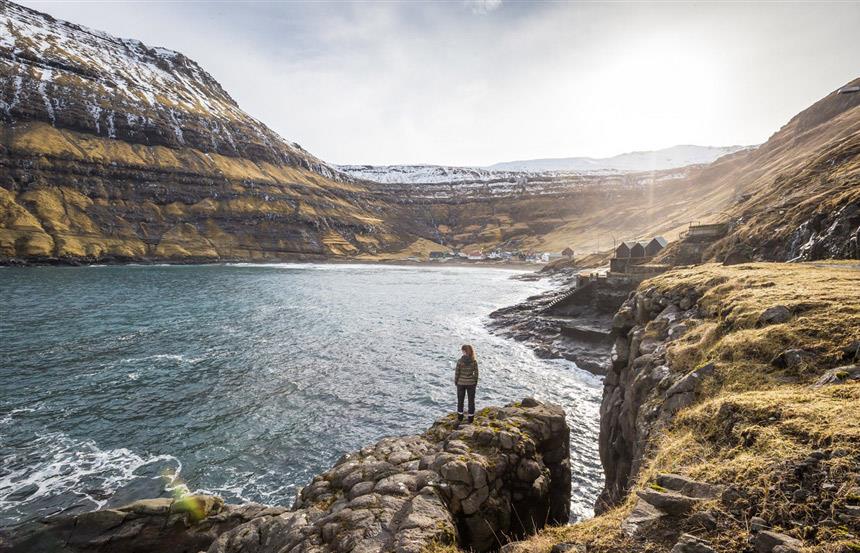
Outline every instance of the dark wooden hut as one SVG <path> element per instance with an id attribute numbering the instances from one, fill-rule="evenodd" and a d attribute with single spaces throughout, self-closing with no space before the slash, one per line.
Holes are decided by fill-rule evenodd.
<path id="1" fill-rule="evenodd" d="M 668 243 L 666 239 L 661 236 L 658 236 L 651 239 L 645 246 L 645 252 L 647 256 L 654 256 L 658 254 L 661 250 L 665 248 Z"/>
<path id="2" fill-rule="evenodd" d="M 626 242 L 622 242 L 615 248 L 615 258 L 622 259 L 630 257 L 630 254 L 632 243 Z"/>

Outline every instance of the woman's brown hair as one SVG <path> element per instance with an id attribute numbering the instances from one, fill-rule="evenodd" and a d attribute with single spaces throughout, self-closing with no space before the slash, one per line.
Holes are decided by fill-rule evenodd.
<path id="1" fill-rule="evenodd" d="M 467 356 L 474 360 L 475 358 L 475 353 L 473 347 L 470 345 L 466 344 L 461 346 L 461 350 L 465 352 Z"/>

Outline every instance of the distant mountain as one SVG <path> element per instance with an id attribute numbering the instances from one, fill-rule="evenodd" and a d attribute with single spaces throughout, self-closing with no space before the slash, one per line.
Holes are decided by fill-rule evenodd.
<path id="1" fill-rule="evenodd" d="M 719 147 L 688 145 L 680 145 L 654 151 L 642 151 L 626 153 L 607 158 L 597 158 L 581 157 L 522 160 L 497 163 L 487 168 L 492 170 L 537 172 L 542 171 L 627 171 L 632 172 L 673 169 L 693 165 L 710 163 L 723 156 L 748 148 L 744 146 L 733 146 Z"/>
<path id="2" fill-rule="evenodd" d="M 372 177 L 373 169 L 364 168 L 364 178 L 387 179 L 386 183 L 374 185 L 386 199 L 399 205 L 390 215 L 410 224 L 416 234 L 453 247 L 516 249 L 559 252 L 569 246 L 579 254 L 606 249 L 618 241 L 661 235 L 674 242 L 693 222 L 729 222 L 728 235 L 701 253 L 703 259 L 724 260 L 731 252 L 752 259 L 777 260 L 812 260 L 826 258 L 860 258 L 860 96 L 858 78 L 798 114 L 761 146 L 730 152 L 710 163 L 653 171 L 546 171 L 522 172 L 459 168 L 429 168 L 425 166 L 377 168 L 379 174 Z M 675 160 L 702 160 L 692 155 L 678 156 Z M 670 245 L 667 256 L 678 248 Z"/>
<path id="3" fill-rule="evenodd" d="M 657 151 L 633 152 L 602 159 L 584 157 L 529 160 L 497 163 L 488 167 L 468 167 L 433 165 L 340 165 L 337 169 L 356 178 L 384 184 L 395 184 L 488 183 L 504 181 L 515 181 L 523 176 L 540 179 L 575 174 L 608 174 L 651 171 L 660 171 L 710 163 L 722 156 L 749 148 L 742 146 L 712 147 L 700 146 L 676 146 Z"/>
<path id="4" fill-rule="evenodd" d="M 355 255 L 397 244 L 397 237 L 379 216 L 384 207 L 367 190 L 243 111 L 211 75 L 183 54 L 76 25 L 7 1 L 0 0 L 0 153 L 0 260 L 14 258 L 33 260 L 241 259 L 264 260 L 312 256 Z"/>
<path id="5" fill-rule="evenodd" d="M 490 182 L 494 181 L 516 179 L 520 173 L 513 171 L 494 171 L 482 168 L 427 165 L 340 165 L 337 169 L 355 178 L 385 184 L 404 184 L 408 183 L 421 184 Z"/>

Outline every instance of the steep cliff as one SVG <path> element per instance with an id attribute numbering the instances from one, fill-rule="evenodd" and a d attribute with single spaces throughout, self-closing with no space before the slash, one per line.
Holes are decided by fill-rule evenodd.
<path id="1" fill-rule="evenodd" d="M 435 248 L 502 248 L 545 251 L 607 249 L 614 241 L 661 234 L 670 239 L 678 238 L 692 221 L 724 220 L 730 223 L 730 234 L 704 252 L 703 259 L 815 259 L 858 256 L 860 93 L 835 91 L 794 118 L 764 145 L 724 155 L 711 164 L 648 172 L 525 173 L 437 168 L 395 168 L 385 173 L 418 174 L 420 182 L 383 178 L 380 184 L 349 176 L 284 139 L 244 112 L 213 78 L 185 55 L 64 22 L 4 0 L 0 11 L 0 261 L 197 260 L 264 260 L 356 256 L 374 260 L 379 252 L 409 254 Z M 378 178 L 379 171 L 360 166 L 347 168 L 360 177 Z"/>
<path id="2" fill-rule="evenodd" d="M 643 551 L 682 553 L 725 551 L 788 552 L 855 552 L 860 534 L 860 344 L 860 266 L 848 262 L 821 264 L 744 264 L 731 267 L 712 265 L 676 270 L 644 282 L 621 307 L 614 320 L 616 340 L 601 409 L 600 452 L 606 475 L 605 487 L 598 504 L 599 515 L 588 522 L 548 530 L 508 551 Z"/>
<path id="3" fill-rule="evenodd" d="M 728 233 L 702 252 L 701 260 L 763 260 L 780 261 L 837 258 L 860 259 L 860 92 L 849 92 L 860 86 L 860 79 L 856 79 L 829 94 L 794 117 L 765 143 L 756 149 L 727 156 L 708 166 L 692 177 L 691 183 L 703 191 L 702 201 L 716 205 L 723 204 L 722 210 L 702 220 L 728 222 Z M 699 259 L 683 259 L 677 246 L 666 252 L 667 258 L 685 263 Z"/>
<path id="4" fill-rule="evenodd" d="M 189 496 L 176 501 L 168 499 L 143 500 L 121 508 L 47 520 L 0 548 L 11 552 L 50 551 L 55 552 L 144 553 L 168 551 L 196 552 L 208 548 L 209 553 L 350 552 L 380 552 L 419 553 L 438 544 L 455 544 L 479 552 L 496 549 L 510 539 L 528 535 L 548 524 L 567 522 L 569 515 L 571 480 L 569 454 L 569 431 L 562 408 L 529 398 L 502 408 L 487 408 L 478 413 L 474 423 L 455 428 L 453 416 L 443 418 L 421 435 L 385 439 L 346 456 L 302 490 L 292 509 L 255 505 L 231 506 L 212 496 Z"/>
<path id="5" fill-rule="evenodd" d="M 275 259 L 305 255 L 346 255 L 399 245 L 398 238 L 381 217 L 384 205 L 361 186 L 247 115 L 208 73 L 180 53 L 114 37 L 4 1 L 0 5 L 0 258 L 92 260 L 109 259 Z"/>

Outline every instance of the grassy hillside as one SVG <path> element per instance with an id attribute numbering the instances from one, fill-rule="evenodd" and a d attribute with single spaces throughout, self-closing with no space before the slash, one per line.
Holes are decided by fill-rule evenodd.
<path id="1" fill-rule="evenodd" d="M 860 257 L 860 164 L 860 93 L 840 94 L 835 90 L 793 118 L 761 146 L 727 155 L 708 165 L 668 171 L 621 176 L 589 177 L 566 176 L 550 183 L 530 182 L 520 193 L 501 195 L 487 191 L 484 195 L 473 193 L 452 202 L 440 185 L 435 186 L 443 199 L 433 201 L 425 190 L 418 191 L 417 207 L 405 207 L 408 218 L 423 223 L 419 231 L 426 237 L 458 245 L 475 245 L 489 249 L 501 243 L 512 247 L 542 251 L 559 251 L 569 246 L 578 252 L 605 250 L 618 241 L 662 235 L 673 241 L 692 223 L 731 222 L 731 233 L 707 252 L 705 258 L 721 260 L 730 251 L 740 248 L 752 259 L 774 260 Z M 859 78 L 842 88 L 859 85 Z"/>
<path id="2" fill-rule="evenodd" d="M 381 203 L 370 198 L 359 185 L 333 180 L 304 168 L 204 152 L 194 149 L 135 144 L 57 128 L 43 123 L 27 123 L 4 129 L 2 143 L 4 184 L 0 189 L 0 257 L 35 259 L 59 258 L 86 260 L 107 259 L 281 259 L 296 255 L 338 256 L 375 251 L 401 243 L 381 218 Z"/>
<path id="3" fill-rule="evenodd" d="M 832 262 L 825 264 L 752 264 L 727 267 L 713 265 L 673 271 L 642 283 L 641 292 L 697 296 L 701 318 L 690 319 L 684 336 L 666 343 L 670 374 L 685 374 L 710 362 L 716 366 L 713 376 L 702 380 L 692 404 L 669 418 L 651 434 L 644 463 L 626 500 L 619 506 L 584 523 L 549 529 L 518 545 L 514 551 L 549 552 L 553 545 L 567 541 L 586 546 L 589 553 L 607 551 L 669 551 L 684 532 L 705 540 L 718 551 L 747 551 L 754 517 L 759 517 L 769 529 L 797 538 L 808 552 L 855 552 L 860 548 L 860 382 L 849 379 L 860 374 L 856 350 L 860 334 L 860 265 Z M 675 473 L 725 487 L 721 496 L 695 505 L 693 512 L 681 517 L 668 517 L 631 538 L 621 527 L 637 502 L 636 490 L 656 489 L 655 474 Z M 790 315 L 782 322 L 763 322 L 763 310 L 777 305 L 786 307 Z M 797 359 L 779 358 L 788 349 L 804 351 Z M 834 383 L 821 386 L 815 384 L 827 373 Z M 714 526 L 703 524 L 705 512 L 717 522 Z M 661 408 L 659 401 L 646 404 L 648 408 Z"/>

